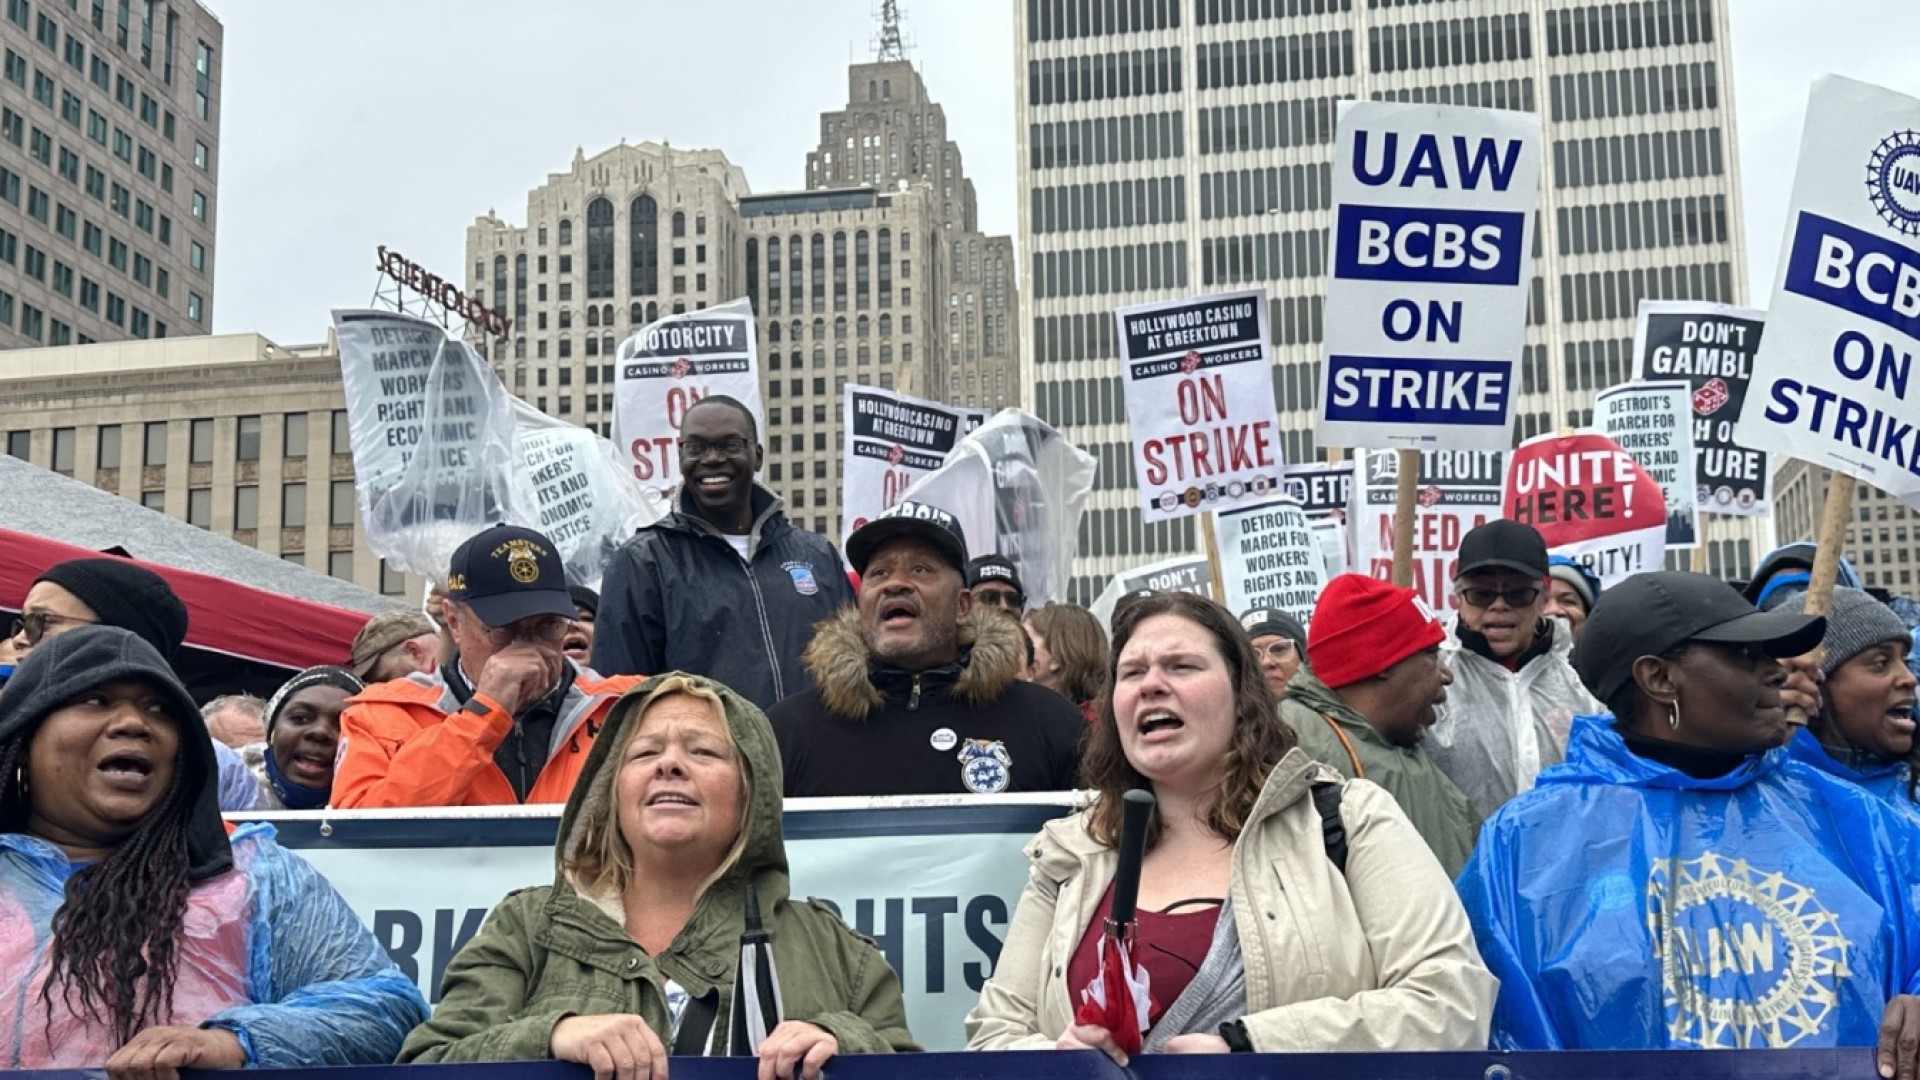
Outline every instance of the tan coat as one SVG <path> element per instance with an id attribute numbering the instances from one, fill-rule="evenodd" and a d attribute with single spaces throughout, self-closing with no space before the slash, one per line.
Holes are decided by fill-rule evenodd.
<path id="1" fill-rule="evenodd" d="M 1246 971 L 1247 1033 L 1256 1050 L 1302 1052 L 1484 1049 L 1498 982 L 1482 963 L 1457 894 L 1430 850 L 1386 791 L 1366 781 L 1346 781 L 1341 812 L 1350 852 L 1345 875 L 1326 856 L 1320 818 L 1308 794 L 1310 783 L 1340 777 L 1295 749 L 1274 768 L 1233 850 L 1230 891 Z M 1091 839 L 1084 814 L 1051 822 L 1025 849 L 1033 865 L 994 973 L 966 1022 L 970 1049 L 1050 1049 L 1072 1022 L 1064 971 L 1115 872 L 1116 853 Z"/>

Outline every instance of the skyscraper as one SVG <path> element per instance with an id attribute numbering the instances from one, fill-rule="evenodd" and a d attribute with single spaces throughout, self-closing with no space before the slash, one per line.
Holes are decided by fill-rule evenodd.
<path id="1" fill-rule="evenodd" d="M 1342 98 L 1431 102 L 1540 112 L 1546 150 L 1526 349 L 1520 368 L 1514 440 L 1591 422 L 1593 393 L 1630 378 L 1635 309 L 1639 298 L 1748 302 L 1724 4 L 1708 0 L 1461 0 L 1443 5 L 1396 0 L 1025 0 L 1016 7 L 1017 128 L 1022 141 L 1020 231 L 1026 279 L 1023 332 L 1025 401 L 1101 460 L 1101 485 L 1082 524 L 1074 596 L 1089 600 L 1117 570 L 1199 547 L 1194 518 L 1149 527 L 1140 521 L 1110 313 L 1126 303 L 1263 286 L 1271 303 L 1275 393 L 1289 462 L 1318 458 L 1312 435 L 1321 348 L 1336 106 Z M 1702 570 L 1743 577 L 1757 556 L 1765 523 L 1709 516 Z"/>
<path id="2" fill-rule="evenodd" d="M 223 27 L 197 0 L 6 0 L 0 36 L 5 78 L 0 80 L 0 349 L 203 334 L 211 329 Z"/>

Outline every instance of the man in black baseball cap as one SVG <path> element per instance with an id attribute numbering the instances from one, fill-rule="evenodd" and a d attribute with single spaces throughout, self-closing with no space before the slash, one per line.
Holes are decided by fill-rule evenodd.
<path id="1" fill-rule="evenodd" d="M 1436 708 L 1437 721 L 1426 740 L 1431 757 L 1485 818 L 1514 795 L 1531 788 L 1540 769 L 1562 762 L 1572 716 L 1599 710 L 1568 662 L 1572 635 L 1564 622 L 1547 618 L 1549 557 L 1543 537 L 1531 525 L 1497 518 L 1468 531 L 1460 543 L 1453 593 L 1458 610 L 1441 656 L 1455 677 L 1446 702 Z"/>
<path id="2" fill-rule="evenodd" d="M 1021 617 L 1026 605 L 1024 590 L 1013 562 L 1000 554 L 994 553 L 975 558 L 966 564 L 966 585 L 975 603 L 1004 612 L 1017 620 Z"/>
<path id="3" fill-rule="evenodd" d="M 1084 723 L 1075 705 L 1048 689 L 1018 680 L 1027 656 L 1019 622 L 977 607 L 966 587 L 967 546 L 956 516 L 931 504 L 903 501 L 855 531 L 847 540 L 847 555 L 861 579 L 857 606 L 819 624 L 804 659 L 815 686 L 768 711 L 781 747 L 787 796 L 862 795 L 1064 790 L 1074 786 Z"/>
<path id="4" fill-rule="evenodd" d="M 343 747 L 333 786 L 333 806 L 347 808 L 565 802 L 592 739 L 615 699 L 642 676 L 603 679 L 578 669 L 562 654 L 561 643 L 577 614 L 558 552 L 544 534 L 518 526 L 496 525 L 475 535 L 454 551 L 447 573 L 445 618 L 457 651 L 440 669 L 372 685 L 355 697 L 341 718 Z"/>

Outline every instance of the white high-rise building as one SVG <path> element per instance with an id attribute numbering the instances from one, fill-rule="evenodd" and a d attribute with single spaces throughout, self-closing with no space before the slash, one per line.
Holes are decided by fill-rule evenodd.
<path id="1" fill-rule="evenodd" d="M 1516 439 L 1591 422 L 1593 394 L 1630 377 L 1635 308 L 1642 297 L 1748 302 L 1725 0 L 1455 0 L 1016 0 L 1017 118 L 1021 147 L 1022 399 L 1100 459 L 1100 485 L 1082 525 L 1073 596 L 1086 602 L 1121 568 L 1199 549 L 1195 518 L 1150 527 L 1139 520 L 1111 311 L 1129 303 L 1264 286 L 1271 298 L 1275 393 L 1289 462 L 1320 458 L 1312 433 L 1321 349 L 1336 101 L 1357 98 L 1485 106 L 1541 113 L 1546 151 L 1527 343 L 1516 406 Z M 1765 523 L 1709 516 L 1699 568 L 1729 578 L 1745 576 L 1760 552 Z"/>

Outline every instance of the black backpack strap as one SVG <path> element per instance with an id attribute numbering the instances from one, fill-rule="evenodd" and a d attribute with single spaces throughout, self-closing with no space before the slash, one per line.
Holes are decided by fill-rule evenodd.
<path id="1" fill-rule="evenodd" d="M 716 987 L 705 996 L 691 996 L 683 1011 L 679 1027 L 669 1051 L 671 1056 L 707 1056 L 718 1016 L 719 991 Z"/>
<path id="2" fill-rule="evenodd" d="M 1348 852 L 1348 842 L 1346 830 L 1340 812 L 1344 784 L 1329 782 L 1322 782 L 1311 785 L 1310 793 L 1321 820 L 1324 846 L 1327 856 L 1341 873 L 1345 874 Z"/>

